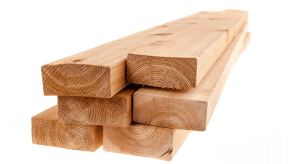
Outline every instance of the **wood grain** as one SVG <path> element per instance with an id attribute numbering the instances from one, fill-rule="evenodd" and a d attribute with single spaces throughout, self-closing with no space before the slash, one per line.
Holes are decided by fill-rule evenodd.
<path id="1" fill-rule="evenodd" d="M 111 98 L 106 98 L 84 97 L 76 97 L 60 96 L 58 97 L 59 117 L 59 121 L 63 123 L 79 124 L 92 125 L 102 125 L 111 126 L 126 127 L 130 125 L 132 121 L 132 101 L 133 93 L 139 88 L 136 86 L 128 86 Z"/>
<path id="2" fill-rule="evenodd" d="M 55 106 L 39 114 L 32 117 L 32 142 L 35 144 L 45 145 L 59 147 L 68 149 L 72 149 L 86 151 L 94 151 L 102 145 L 103 135 L 101 126 L 79 125 L 67 124 L 63 124 L 58 121 L 57 106 Z"/>
<path id="3" fill-rule="evenodd" d="M 194 23 L 193 27 L 187 29 L 172 35 L 167 38 L 160 37 L 159 40 L 130 51 L 128 56 L 127 65 L 127 80 L 132 83 L 164 88 L 181 89 L 186 89 L 197 86 L 219 57 L 227 47 L 234 37 L 247 22 L 247 13 L 242 11 L 225 11 L 220 14 L 209 12 L 201 13 L 192 18 L 188 23 Z"/>
<path id="4" fill-rule="evenodd" d="M 104 127 L 104 143 L 103 147 L 105 151 L 123 153 L 140 156 L 156 158 L 166 160 L 171 160 L 177 152 L 180 147 L 188 135 L 190 131 L 172 129 L 150 126 L 138 124 L 135 124 L 128 127 Z"/>
<path id="5" fill-rule="evenodd" d="M 202 26 L 206 25 L 218 29 L 225 29 L 226 24 L 220 23 L 219 17 L 216 19 L 206 17 L 211 13 L 203 13 L 196 14 L 177 20 L 158 26 L 152 28 L 120 39 L 74 55 L 42 66 L 43 91 L 45 95 L 72 96 L 97 97 L 102 98 L 110 98 L 127 86 L 126 77 L 126 60 L 128 52 L 141 46 L 151 44 L 160 44 L 160 39 L 165 39 L 190 28 L 206 29 Z M 225 15 L 225 13 L 233 12 L 235 11 L 227 11 L 225 12 L 212 12 L 216 15 Z M 198 21 L 202 21 L 203 23 L 195 23 Z M 201 17 L 201 20 L 197 17 Z"/>
<path id="6" fill-rule="evenodd" d="M 231 67 L 238 57 L 241 51 L 245 46 L 249 37 L 246 37 L 246 28 L 244 28 L 242 32 L 236 37 L 206 76 L 198 87 L 182 91 L 176 90 L 153 88 L 142 88 L 135 92 L 134 96 L 133 113 L 133 121 L 139 123 L 163 127 L 180 129 L 195 130 L 205 130 L 210 119 L 229 72 Z"/>

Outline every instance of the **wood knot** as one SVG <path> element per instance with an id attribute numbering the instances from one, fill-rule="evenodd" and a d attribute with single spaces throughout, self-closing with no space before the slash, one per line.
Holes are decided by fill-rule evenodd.
<path id="1" fill-rule="evenodd" d="M 155 34 L 151 34 L 154 36 L 167 36 L 173 34 L 171 33 L 159 33 Z"/>
<path id="2" fill-rule="evenodd" d="M 83 60 L 81 59 L 76 59 L 71 62 L 79 62 Z"/>
<path id="3" fill-rule="evenodd" d="M 149 45 L 156 46 L 161 45 L 166 41 L 156 41 L 152 43 Z"/>
<path id="4" fill-rule="evenodd" d="M 162 25 L 158 27 L 165 28 L 169 26 L 166 25 Z"/>

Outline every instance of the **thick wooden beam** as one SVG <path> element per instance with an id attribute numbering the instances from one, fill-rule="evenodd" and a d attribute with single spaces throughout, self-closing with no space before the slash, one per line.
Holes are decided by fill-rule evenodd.
<path id="1" fill-rule="evenodd" d="M 227 33 L 219 30 L 223 29 L 227 26 L 231 25 L 231 21 L 227 24 L 221 23 L 220 17 L 224 16 L 233 17 L 226 13 L 233 12 L 235 11 L 227 11 L 223 12 L 212 12 L 213 15 L 222 15 L 215 19 L 206 17 L 212 13 L 205 12 L 196 14 L 149 29 L 103 45 L 97 47 L 77 54 L 42 66 L 42 73 L 44 94 L 47 95 L 70 96 L 78 96 L 91 97 L 108 98 L 113 96 L 127 86 L 125 69 L 126 71 L 126 60 L 128 52 L 141 46 L 151 44 L 161 44 L 165 39 L 190 28 L 203 29 L 209 26 L 213 28 L 218 29 L 217 33 Z M 234 20 L 236 14 L 232 14 L 234 18 L 228 20 Z"/>
<path id="2" fill-rule="evenodd" d="M 239 36 L 236 37 L 206 76 L 198 87 L 182 91 L 156 88 L 142 88 L 135 92 L 133 103 L 133 121 L 139 123 L 163 127 L 180 129 L 195 130 L 205 130 L 215 107 L 231 67 L 239 56 L 241 49 L 245 48 L 249 37 L 246 37 L 246 30 L 244 29 Z"/>
<path id="3" fill-rule="evenodd" d="M 84 97 L 74 97 L 60 96 L 58 97 L 59 117 L 60 122 L 67 123 L 75 124 L 96 125 L 114 126 L 121 127 L 126 127 L 130 125 L 132 121 L 132 101 L 133 93 L 139 88 L 135 86 L 128 86 L 111 98 L 106 98 Z"/>
<path id="4" fill-rule="evenodd" d="M 172 33 L 194 26 L 190 24 L 180 22 L 185 19 L 175 21 L 143 31 L 97 47 L 63 59 L 42 66 L 42 73 L 44 94 L 47 95 L 70 96 L 82 96 L 89 97 L 110 98 L 127 86 L 125 69 L 126 71 L 126 59 L 129 50 L 136 48 L 144 44 L 150 43 L 162 34 L 167 33 Z"/>
<path id="5" fill-rule="evenodd" d="M 45 145 L 77 150 L 88 151 L 94 151 L 102 145 L 102 137 L 103 135 L 101 126 L 83 125 L 64 124 L 59 122 L 57 112 L 57 106 L 55 106 L 33 117 L 32 118 L 32 142 L 35 144 Z"/>
<path id="6" fill-rule="evenodd" d="M 171 160 L 178 150 L 188 135 L 190 131 L 172 129 L 150 126 L 139 124 L 135 124 L 128 127 L 104 127 L 104 139 L 103 137 L 104 142 L 103 147 L 105 151 L 115 152 L 119 153 L 123 153 L 140 156 L 147 157 L 151 157 L 166 160 Z"/>
<path id="7" fill-rule="evenodd" d="M 219 14 L 217 13 L 207 12 L 198 14 L 187 22 L 195 24 L 193 27 L 176 34 L 165 38 L 161 37 L 157 41 L 140 47 L 129 52 L 127 63 L 127 80 L 132 83 L 164 88 L 179 89 L 186 89 L 197 86 L 201 81 L 233 39 L 235 35 L 237 35 L 239 31 L 247 22 L 247 13 L 242 11 L 224 11 Z"/>

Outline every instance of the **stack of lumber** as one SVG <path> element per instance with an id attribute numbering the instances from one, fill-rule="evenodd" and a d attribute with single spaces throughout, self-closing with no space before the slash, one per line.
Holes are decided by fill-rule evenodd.
<path id="1" fill-rule="evenodd" d="M 247 12 L 235 10 L 226 10 L 218 12 L 202 12 L 143 31 L 54 62 L 42 66 L 43 89 L 45 95 L 58 95 L 57 105 L 43 112 L 32 117 L 32 141 L 36 144 L 46 145 L 78 150 L 94 151 L 102 145 L 105 151 L 124 153 L 147 157 L 152 157 L 167 160 L 171 160 L 192 130 L 205 131 L 221 93 L 228 74 L 232 66 L 241 53 L 246 48 L 249 38 L 247 30 Z"/>

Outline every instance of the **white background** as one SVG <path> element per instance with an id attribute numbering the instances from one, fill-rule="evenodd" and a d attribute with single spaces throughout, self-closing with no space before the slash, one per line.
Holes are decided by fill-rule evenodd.
<path id="1" fill-rule="evenodd" d="M 49 0 L 45 1 L 37 0 L 10 0 L 4 1 L 0 0 L 0 93 L 1 97 L 0 118 L 0 163 L 24 162 L 35 163 L 112 163 L 165 163 L 165 161 L 113 153 L 105 153 L 101 148 L 94 153 L 82 152 L 43 146 L 33 145 L 31 141 L 31 117 L 56 103 L 56 97 L 44 97 L 42 90 L 41 73 L 40 69 L 42 65 L 55 60 L 96 46 L 135 32 L 204 10 L 217 10 L 229 8 L 249 10 L 249 30 L 252 34 L 250 45 L 233 68 L 206 132 L 192 132 L 172 162 L 177 163 L 216 163 L 231 164 L 236 163 L 273 164 L 290 163 L 291 147 L 290 123 L 291 97 L 290 81 L 291 63 L 290 22 L 291 10 L 288 1 L 230 0 L 197 1 L 183 0 L 176 1 L 148 0 L 105 0 L 101 1 L 73 0 L 64 1 L 58 0 Z"/>

